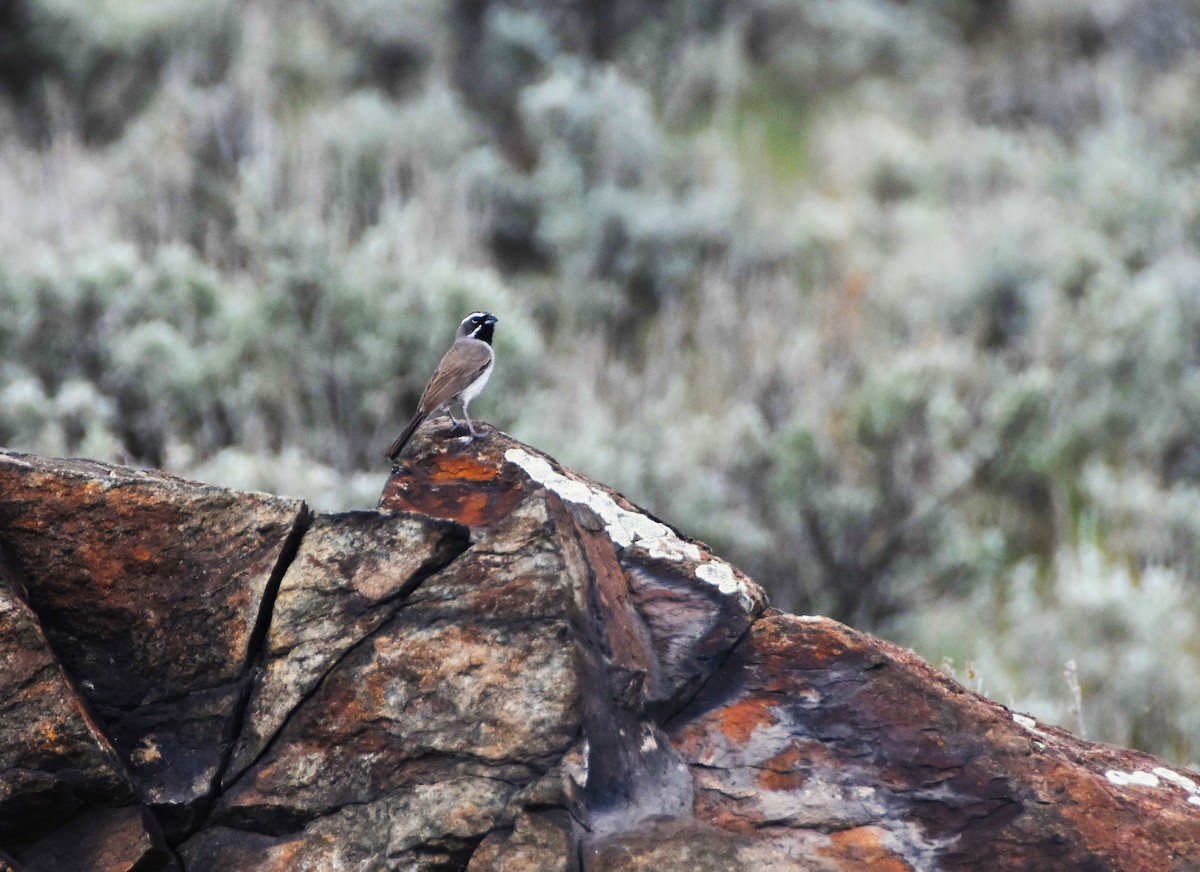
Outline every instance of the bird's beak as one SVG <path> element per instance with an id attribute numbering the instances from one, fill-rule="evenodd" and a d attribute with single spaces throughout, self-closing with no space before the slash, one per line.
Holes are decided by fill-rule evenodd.
<path id="1" fill-rule="evenodd" d="M 493 315 L 489 315 L 486 320 L 486 323 L 493 324 L 497 323 L 499 319 Z"/>

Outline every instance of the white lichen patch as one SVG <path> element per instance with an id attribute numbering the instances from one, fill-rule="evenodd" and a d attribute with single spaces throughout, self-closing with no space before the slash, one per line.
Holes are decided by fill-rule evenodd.
<path id="1" fill-rule="evenodd" d="M 1181 788 L 1189 794 L 1187 801 L 1190 805 L 1200 806 L 1200 785 L 1194 779 L 1163 767 L 1156 767 L 1151 771 L 1158 777 Z"/>
<path id="2" fill-rule="evenodd" d="M 697 577 L 717 587 L 722 593 L 731 594 L 740 593 L 742 586 L 729 564 L 716 560 L 712 560 L 696 567 L 695 573 Z"/>
<path id="3" fill-rule="evenodd" d="M 1200 785 L 1193 779 L 1163 767 L 1155 767 L 1152 771 L 1155 775 L 1164 780 L 1173 783 L 1182 788 L 1194 796 L 1200 796 Z"/>
<path id="4" fill-rule="evenodd" d="M 1015 723 L 1030 733 L 1043 738 L 1050 738 L 1045 731 L 1041 729 L 1039 723 L 1035 718 L 1021 713 L 1013 712 L 1011 717 Z M 1034 738 L 1033 743 L 1036 750 L 1040 751 L 1045 750 L 1046 744 Z"/>
<path id="5" fill-rule="evenodd" d="M 611 496 L 558 472 L 548 461 L 517 448 L 506 450 L 505 459 L 521 468 L 529 477 L 568 502 L 586 506 L 598 515 L 605 524 L 608 535 L 621 547 L 627 547 L 637 540 L 650 540 L 664 538 L 673 535 L 669 528 L 641 513 L 631 512 L 620 507 Z"/>
<path id="6" fill-rule="evenodd" d="M 1117 770 L 1109 770 L 1105 772 L 1105 777 L 1112 783 L 1119 786 L 1127 786 L 1160 787 L 1159 777 L 1150 772 L 1124 772 Z"/>
<path id="7" fill-rule="evenodd" d="M 675 536 L 671 535 L 638 543 L 645 549 L 647 556 L 653 559 L 664 560 L 674 562 L 682 562 L 686 561 L 697 562 L 701 561 L 701 553 L 698 547 Z"/>
<path id="8" fill-rule="evenodd" d="M 623 508 L 607 493 L 559 472 L 545 459 L 518 448 L 510 448 L 505 453 L 505 460 L 518 466 L 532 479 L 567 502 L 587 507 L 600 518 L 609 537 L 621 548 L 636 546 L 652 559 L 695 564 L 694 577 L 716 587 L 721 593 L 737 597 L 748 611 L 752 611 L 761 598 L 725 561 L 703 555 L 697 546 L 680 538 L 670 528 L 642 513 Z"/>
<path id="9" fill-rule="evenodd" d="M 1164 767 L 1155 767 L 1149 772 L 1124 772 L 1117 770 L 1107 770 L 1104 775 L 1110 782 L 1119 786 L 1127 786 L 1132 785 L 1156 788 L 1165 786 L 1161 782 L 1166 782 L 1182 789 L 1188 794 L 1187 801 L 1191 805 L 1200 806 L 1200 785 L 1194 779 Z"/>

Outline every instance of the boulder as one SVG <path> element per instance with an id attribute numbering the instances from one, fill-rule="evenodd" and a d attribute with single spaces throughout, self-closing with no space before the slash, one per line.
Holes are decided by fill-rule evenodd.
<path id="1" fill-rule="evenodd" d="M 49 646 L 97 715 L 97 720 L 135 779 L 141 799 L 153 809 L 169 833 L 181 833 L 194 826 L 212 797 L 247 686 L 252 636 L 265 630 L 274 591 L 307 523 L 308 510 L 301 501 L 206 486 L 162 474 L 85 461 L 55 461 L 7 452 L 0 457 L 0 545 L 23 582 L 30 607 L 40 618 Z"/>
<path id="2" fill-rule="evenodd" d="M 156 473 L 0 453 L 0 681 L 10 732 L 0 738 L 0 862 L 15 869 L 274 870 L 341 868 L 480 872 L 630 870 L 1183 870 L 1200 868 L 1200 776 L 1142 753 L 1086 742 L 973 693 L 903 649 L 824 618 L 787 615 L 770 608 L 757 585 L 702 544 L 536 450 L 489 429 L 472 442 L 441 418 L 425 426 L 385 483 L 378 510 L 311 517 L 303 502 L 217 489 Z"/>

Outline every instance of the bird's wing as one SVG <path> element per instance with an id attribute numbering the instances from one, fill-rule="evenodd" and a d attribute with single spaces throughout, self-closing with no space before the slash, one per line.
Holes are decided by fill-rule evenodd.
<path id="1" fill-rule="evenodd" d="M 478 340 L 470 339 L 456 342 L 441 360 L 423 394 L 419 404 L 420 412 L 428 414 L 451 400 L 480 376 L 493 359 L 492 351 L 488 344 Z"/>

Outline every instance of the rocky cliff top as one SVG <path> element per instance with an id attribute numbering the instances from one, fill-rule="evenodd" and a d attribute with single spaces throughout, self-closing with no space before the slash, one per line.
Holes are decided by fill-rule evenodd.
<path id="1" fill-rule="evenodd" d="M 907 651 L 824 618 L 782 614 L 736 568 L 614 493 L 495 431 L 469 444 L 436 421 L 387 480 L 377 511 L 313 516 L 302 501 L 226 490 L 147 471 L 0 452 L 0 870 L 293 870 L 297 869 L 530 870 L 1160 870 L 1200 868 L 1200 777 L 1143 754 L 1083 741 L 970 692 Z"/>

